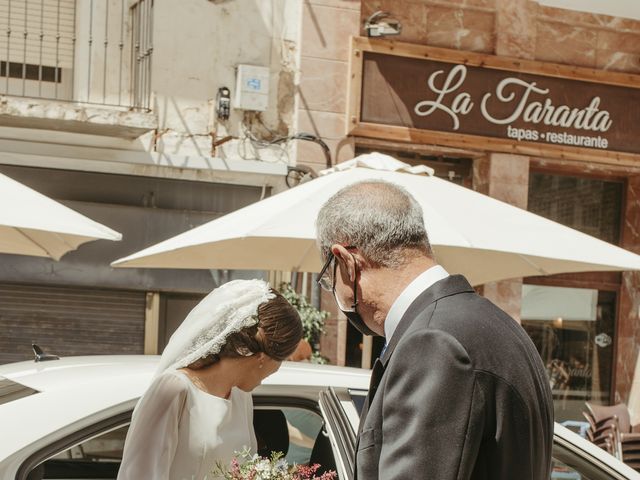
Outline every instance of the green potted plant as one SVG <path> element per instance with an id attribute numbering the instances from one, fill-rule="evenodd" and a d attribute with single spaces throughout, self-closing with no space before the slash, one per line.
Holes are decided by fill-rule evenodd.
<path id="1" fill-rule="evenodd" d="M 318 309 L 309 303 L 305 295 L 296 292 L 294 288 L 288 283 L 283 283 L 280 287 L 280 291 L 285 298 L 295 307 L 299 314 L 303 325 L 303 342 L 306 342 L 310 348 L 310 359 L 312 363 L 328 363 L 328 360 L 320 354 L 320 338 L 324 331 L 325 320 L 330 316 L 329 312 L 323 311 Z M 301 345 L 300 350 L 304 351 L 305 346 Z"/>

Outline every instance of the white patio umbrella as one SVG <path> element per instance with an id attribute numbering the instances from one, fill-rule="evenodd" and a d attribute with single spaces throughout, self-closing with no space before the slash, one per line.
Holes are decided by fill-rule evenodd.
<path id="1" fill-rule="evenodd" d="M 234 212 L 114 262 L 113 267 L 255 269 L 318 272 L 322 265 L 315 243 L 315 221 L 318 211 L 328 198 L 344 186 L 362 180 L 383 179 L 403 186 L 414 196 L 423 208 L 426 227 L 437 259 L 450 273 L 463 273 L 473 285 L 516 277 L 571 272 L 640 270 L 640 256 L 529 212 L 433 176 L 432 170 L 425 167 L 414 168 L 382 154 L 371 154 L 358 157 L 335 168 L 327 174 Z"/>
<path id="2" fill-rule="evenodd" d="M 100 239 L 118 241 L 122 238 L 121 234 L 76 212 L 69 208 L 0 173 L 0 253 L 5 253 L 48 257 L 58 260 L 66 253 L 89 241 Z"/>

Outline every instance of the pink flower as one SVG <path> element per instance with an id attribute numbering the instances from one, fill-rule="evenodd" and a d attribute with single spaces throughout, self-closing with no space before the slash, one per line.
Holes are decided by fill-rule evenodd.
<path id="1" fill-rule="evenodd" d="M 247 448 L 241 452 L 236 452 L 239 456 L 232 459 L 228 469 L 221 464 L 217 464 L 217 469 L 213 471 L 214 475 L 222 476 L 226 480 L 255 480 L 268 477 L 272 480 L 336 480 L 337 476 L 335 471 L 326 472 L 319 476 L 315 476 L 320 466 L 319 464 L 307 465 L 296 465 L 290 466 L 283 457 L 285 456 L 280 452 L 274 452 L 270 458 L 259 457 L 257 454 L 251 455 Z"/>

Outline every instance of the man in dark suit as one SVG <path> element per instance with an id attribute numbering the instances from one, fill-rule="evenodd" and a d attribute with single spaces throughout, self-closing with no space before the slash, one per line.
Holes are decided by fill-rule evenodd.
<path id="1" fill-rule="evenodd" d="M 478 295 L 462 275 L 450 275 L 435 261 L 428 239 L 420 206 L 406 190 L 386 182 L 372 181 L 353 184 L 336 193 L 322 208 L 317 219 L 318 243 L 326 262 L 319 280 L 323 287 L 333 292 L 339 307 L 356 327 L 365 334 L 385 336 L 387 344 L 380 359 L 374 365 L 369 393 L 360 420 L 355 474 L 358 480 L 426 479 L 547 480 L 550 476 L 553 433 L 553 403 L 546 373 L 535 346 L 517 322 L 489 301 Z"/>

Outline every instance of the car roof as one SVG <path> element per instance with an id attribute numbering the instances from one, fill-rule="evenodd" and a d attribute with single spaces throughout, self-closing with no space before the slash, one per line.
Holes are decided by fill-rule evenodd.
<path id="1" fill-rule="evenodd" d="M 91 418 L 97 414 L 118 410 L 122 412 L 133 407 L 151 381 L 159 360 L 159 356 L 94 356 L 70 357 L 43 362 L 27 361 L 0 366 L 0 377 L 33 389 L 39 392 L 0 405 L 0 421 L 3 431 L 12 433 L 0 443 L 0 460 L 40 439 L 67 429 L 72 425 L 81 428 L 95 422 Z M 271 386 L 285 385 L 318 389 L 329 386 L 368 389 L 369 371 L 359 369 L 298 363 L 284 362 L 280 370 L 266 380 L 267 389 Z"/>
<path id="2" fill-rule="evenodd" d="M 153 355 L 107 355 L 103 356 L 87 356 L 69 357 L 44 362 L 24 361 L 0 366 L 0 376 L 16 382 L 39 391 L 49 391 L 66 388 L 73 385 L 97 383 L 106 383 L 111 380 L 135 377 L 147 379 L 144 388 L 151 379 L 156 369 L 160 357 Z M 369 370 L 305 363 L 284 362 L 278 372 L 265 380 L 265 384 L 280 385 L 323 386 L 340 386 L 367 389 L 370 375 Z"/>

